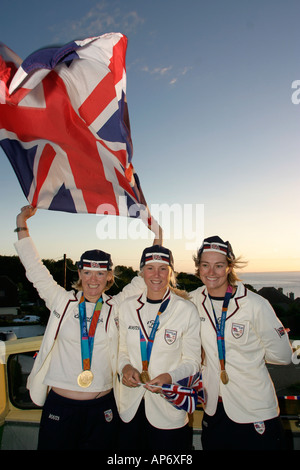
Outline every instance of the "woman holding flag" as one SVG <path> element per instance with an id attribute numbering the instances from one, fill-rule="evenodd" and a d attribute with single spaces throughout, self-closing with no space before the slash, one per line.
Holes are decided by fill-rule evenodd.
<path id="1" fill-rule="evenodd" d="M 191 302 L 177 295 L 170 285 L 174 276 L 174 263 L 171 251 L 159 245 L 144 249 L 140 263 L 141 273 L 146 285 L 145 291 L 140 295 L 128 298 L 121 304 L 119 312 L 120 336 L 118 367 L 121 378 L 119 401 L 119 410 L 122 421 L 120 448 L 126 450 L 132 449 L 145 450 L 164 450 L 168 449 L 187 450 L 189 445 L 188 415 L 186 411 L 177 409 L 160 394 L 162 384 L 170 384 L 195 374 L 199 371 L 201 354 L 199 316 L 196 308 Z"/>
<path id="2" fill-rule="evenodd" d="M 79 280 L 76 286 L 77 292 L 67 291 L 56 283 L 40 259 L 28 231 L 27 220 L 35 214 L 36 210 L 31 206 L 24 206 L 17 218 L 18 241 L 15 246 L 28 278 L 33 284 L 51 312 L 40 349 L 28 379 L 27 385 L 33 402 L 43 407 L 39 437 L 38 450 L 53 450 L 102 450 L 115 449 L 115 439 L 118 432 L 119 420 L 113 389 L 116 384 L 116 375 L 118 344 L 118 320 L 115 305 L 124 299 L 125 295 L 124 291 L 113 298 L 104 292 L 114 283 L 111 257 L 108 253 L 98 250 L 84 252 L 77 264 Z M 137 277 L 124 289 L 128 296 L 142 290 L 143 282 Z"/>
<path id="3" fill-rule="evenodd" d="M 278 417 L 279 411 L 275 390 L 266 366 L 266 362 L 277 364 L 290 364 L 292 355 L 287 333 L 267 300 L 247 289 L 239 280 L 235 272 L 235 268 L 241 268 L 241 262 L 235 257 L 229 242 L 224 242 L 218 235 L 205 239 L 195 258 L 197 274 L 205 285 L 191 293 L 192 299 L 198 309 L 201 320 L 201 340 L 205 355 L 202 366 L 203 384 L 208 396 L 202 424 L 202 444 L 204 450 L 255 450 L 282 449 L 284 441 L 281 423 Z"/>

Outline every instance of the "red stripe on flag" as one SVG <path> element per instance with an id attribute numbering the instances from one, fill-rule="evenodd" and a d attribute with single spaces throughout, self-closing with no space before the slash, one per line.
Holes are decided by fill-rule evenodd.
<path id="1" fill-rule="evenodd" d="M 127 38 L 123 36 L 113 48 L 113 53 L 109 67 L 114 76 L 114 81 L 116 85 L 122 78 L 126 67 L 125 63 L 125 59 L 127 46 Z"/>
<path id="2" fill-rule="evenodd" d="M 112 150 L 103 140 L 99 140 L 98 143 L 106 149 L 118 159 L 124 168 L 126 168 L 127 164 L 127 153 L 125 149 L 117 150 Z M 101 149 L 100 151 L 100 156 L 101 154 Z"/>
<path id="3" fill-rule="evenodd" d="M 46 144 L 40 158 L 38 167 L 37 176 L 36 186 L 34 194 L 32 200 L 31 204 L 35 207 L 37 206 L 38 198 L 39 193 L 41 188 L 47 177 L 49 170 L 54 159 L 56 154 L 55 150 L 48 144 Z"/>
<path id="4" fill-rule="evenodd" d="M 81 105 L 78 110 L 80 115 L 84 120 L 88 127 L 96 119 L 111 102 L 116 96 L 112 75 L 109 72 L 96 87 L 86 100 Z"/>

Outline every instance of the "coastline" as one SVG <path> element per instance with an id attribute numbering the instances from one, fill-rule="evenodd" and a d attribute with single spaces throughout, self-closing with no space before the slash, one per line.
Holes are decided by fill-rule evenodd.
<path id="1" fill-rule="evenodd" d="M 290 292 L 294 294 L 294 298 L 300 297 L 300 271 L 280 271 L 252 272 L 240 271 L 236 273 L 244 283 L 252 285 L 257 291 L 264 287 L 275 287 L 276 289 L 281 288 L 283 293 L 289 297 Z"/>

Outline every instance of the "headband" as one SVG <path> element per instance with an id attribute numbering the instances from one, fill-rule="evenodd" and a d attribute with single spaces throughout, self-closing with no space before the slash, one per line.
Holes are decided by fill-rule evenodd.
<path id="1" fill-rule="evenodd" d="M 80 259 L 77 263 L 78 269 L 93 270 L 100 270 L 105 271 L 112 270 L 113 262 L 112 264 L 111 255 L 100 250 L 90 250 L 83 253 Z"/>
<path id="2" fill-rule="evenodd" d="M 173 271 L 174 269 L 174 262 L 172 252 L 168 249 L 159 245 L 155 245 L 147 248 L 143 251 L 140 263 L 140 269 L 142 269 L 146 264 L 150 263 L 157 262 L 169 265 L 172 269 Z"/>
<path id="3" fill-rule="evenodd" d="M 200 257 L 203 252 L 211 251 L 223 254 L 231 259 L 235 259 L 235 256 L 232 250 L 231 244 L 228 241 L 224 242 L 220 237 L 216 236 L 214 236 L 204 239 L 204 240 L 198 252 L 198 258 Z"/>

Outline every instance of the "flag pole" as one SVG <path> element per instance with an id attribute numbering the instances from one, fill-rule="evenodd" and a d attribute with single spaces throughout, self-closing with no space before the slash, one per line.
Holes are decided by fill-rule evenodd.
<path id="1" fill-rule="evenodd" d="M 66 290 L 66 254 L 64 254 L 64 261 L 63 265 L 64 273 L 64 287 Z"/>

